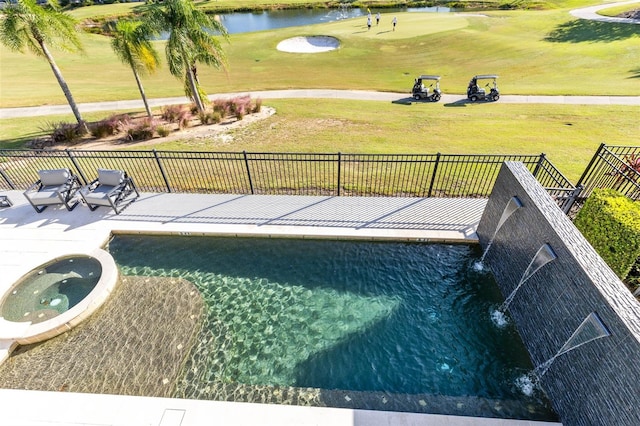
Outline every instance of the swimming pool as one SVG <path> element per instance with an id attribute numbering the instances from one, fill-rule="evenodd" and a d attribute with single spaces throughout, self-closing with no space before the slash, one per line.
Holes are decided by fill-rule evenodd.
<path id="1" fill-rule="evenodd" d="M 491 275 L 472 268 L 481 255 L 479 246 L 386 242 L 156 236 L 115 236 L 108 248 L 124 275 L 181 277 L 193 283 L 203 295 L 208 311 L 206 323 L 188 354 L 182 376 L 174 392 L 174 397 L 313 405 L 543 420 L 557 419 L 541 390 L 528 397 L 518 388 L 517 381 L 533 369 L 527 353 L 514 327 L 496 328 L 488 315 L 503 299 Z"/>

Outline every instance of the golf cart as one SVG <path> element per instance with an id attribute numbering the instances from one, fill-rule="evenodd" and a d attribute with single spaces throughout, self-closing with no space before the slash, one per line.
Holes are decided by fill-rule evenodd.
<path id="1" fill-rule="evenodd" d="M 467 90 L 467 97 L 471 102 L 482 101 L 497 101 L 500 96 L 497 84 L 498 75 L 475 75 L 470 81 Z M 483 87 L 479 87 L 478 80 L 489 80 Z"/>
<path id="2" fill-rule="evenodd" d="M 442 93 L 439 86 L 440 76 L 432 75 L 420 75 L 415 81 L 414 85 L 412 89 L 412 97 L 416 100 L 426 99 L 435 102 L 439 101 Z M 425 87 L 425 81 L 432 81 L 428 87 Z M 435 89 L 433 87 L 435 81 Z M 433 88 L 431 92 L 429 88 Z"/>

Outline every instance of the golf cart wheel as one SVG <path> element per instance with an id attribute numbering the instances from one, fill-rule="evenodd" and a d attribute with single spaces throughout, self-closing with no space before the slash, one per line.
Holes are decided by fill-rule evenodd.
<path id="1" fill-rule="evenodd" d="M 417 101 L 421 100 L 421 96 L 418 94 L 414 94 L 413 98 Z"/>
<path id="2" fill-rule="evenodd" d="M 500 97 L 499 94 L 495 94 L 493 97 L 493 101 L 498 101 Z"/>
<path id="3" fill-rule="evenodd" d="M 438 102 L 440 100 L 441 96 L 438 94 L 436 94 L 432 96 L 432 101 L 434 102 Z"/>
<path id="4" fill-rule="evenodd" d="M 470 97 L 470 101 L 472 102 L 476 102 L 478 100 L 478 96 L 477 95 L 473 95 Z"/>

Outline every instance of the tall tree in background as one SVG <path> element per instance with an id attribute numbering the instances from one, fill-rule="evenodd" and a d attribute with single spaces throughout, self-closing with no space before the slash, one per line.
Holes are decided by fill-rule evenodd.
<path id="1" fill-rule="evenodd" d="M 25 47 L 38 56 L 43 57 L 47 60 L 67 100 L 78 123 L 86 129 L 86 125 L 83 120 L 70 90 L 49 50 L 48 46 L 56 47 L 71 52 L 83 52 L 76 26 L 76 21 L 70 16 L 65 14 L 61 11 L 57 2 L 53 0 L 49 0 L 47 4 L 41 5 L 36 4 L 36 0 L 17 0 L 16 4 L 8 4 L 2 10 L 3 19 L 0 20 L 0 42 L 11 50 L 24 53 Z"/>
<path id="2" fill-rule="evenodd" d="M 132 70 L 142 98 L 147 114 L 151 119 L 152 115 L 139 75 L 146 72 L 153 73 L 157 68 L 159 64 L 159 56 L 157 52 L 150 41 L 150 33 L 147 27 L 143 25 L 141 21 L 125 20 L 120 20 L 116 24 L 112 34 L 113 38 L 111 46 L 116 54 L 123 63 L 130 66 Z"/>
<path id="3" fill-rule="evenodd" d="M 228 33 L 223 25 L 196 8 L 191 0 L 165 0 L 161 3 L 151 4 L 145 17 L 146 21 L 156 33 L 167 32 L 169 36 L 166 46 L 166 55 L 170 73 L 186 83 L 186 95 L 192 98 L 200 112 L 204 112 L 204 103 L 206 99 L 206 95 L 195 78 L 194 72 L 198 63 L 200 63 L 217 68 L 225 67 L 226 61 L 220 42 L 220 36 L 228 40 Z"/>

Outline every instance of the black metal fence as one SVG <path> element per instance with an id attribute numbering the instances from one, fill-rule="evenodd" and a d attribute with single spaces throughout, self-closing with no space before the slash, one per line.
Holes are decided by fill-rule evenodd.
<path id="1" fill-rule="evenodd" d="M 590 195 L 594 188 L 608 188 L 617 190 L 631 199 L 636 200 L 640 199 L 640 147 L 634 146 L 608 146 L 601 144 L 588 165 L 578 182 L 577 186 L 583 189 L 578 199 L 583 200 Z"/>
<path id="2" fill-rule="evenodd" d="M 518 161 L 523 163 L 558 202 L 562 206 L 574 192 L 575 188 L 548 160 L 545 155 L 458 155 L 434 154 L 413 155 L 345 154 L 340 153 L 318 154 L 287 153 L 134 151 L 42 150 L 0 150 L 0 189 L 25 189 L 37 179 L 37 170 L 69 167 L 86 183 L 96 178 L 98 168 L 126 170 L 134 179 L 140 190 L 148 192 L 170 192 L 354 196 L 456 197 L 489 197 L 501 165 L 505 161 Z"/>

